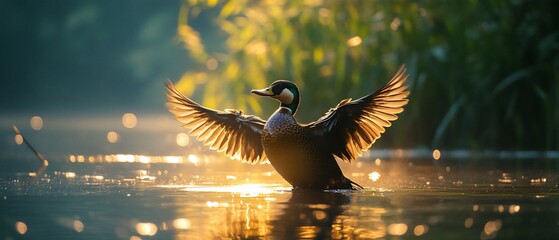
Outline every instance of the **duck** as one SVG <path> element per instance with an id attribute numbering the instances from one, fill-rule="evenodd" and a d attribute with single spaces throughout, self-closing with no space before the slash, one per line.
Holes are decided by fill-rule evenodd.
<path id="1" fill-rule="evenodd" d="M 285 80 L 276 80 L 267 88 L 250 91 L 255 95 L 274 99 L 280 102 L 278 108 L 266 121 L 254 115 L 245 115 L 242 111 L 234 109 L 217 110 L 205 107 L 182 94 L 169 80 L 166 85 L 168 109 L 185 129 L 190 129 L 189 134 L 213 150 L 224 153 L 227 157 L 251 164 L 268 163 L 295 189 L 323 190 L 362 189 L 364 188 L 343 175 L 337 161 L 352 163 L 378 139 L 398 116 L 408 102 L 408 89 L 406 69 L 403 64 L 393 77 L 383 86 L 374 92 L 354 100 L 350 98 L 344 99 L 314 122 L 301 124 L 295 118 L 301 98 L 299 89 L 293 82 Z"/>

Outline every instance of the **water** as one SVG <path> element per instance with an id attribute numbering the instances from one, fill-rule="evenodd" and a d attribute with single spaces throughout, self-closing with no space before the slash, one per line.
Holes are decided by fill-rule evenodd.
<path id="1" fill-rule="evenodd" d="M 46 170 L 34 178 L 28 175 L 37 162 L 27 159 L 3 160 L 4 166 L 0 171 L 0 239 L 276 239 L 554 239 L 559 233 L 559 193 L 557 171 L 553 168 L 544 168 L 531 161 L 510 160 L 505 162 L 494 160 L 492 165 L 482 164 L 485 160 L 463 162 L 463 160 L 422 160 L 399 158 L 384 160 L 369 159 L 351 165 L 342 164 L 345 175 L 365 187 L 364 191 L 294 191 L 267 165 L 249 166 L 225 159 L 197 156 L 198 161 L 182 163 L 95 162 L 71 162 L 69 158 L 51 161 Z"/>

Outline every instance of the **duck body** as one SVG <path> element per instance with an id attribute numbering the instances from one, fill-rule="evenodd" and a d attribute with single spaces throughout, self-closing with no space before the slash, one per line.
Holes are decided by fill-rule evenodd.
<path id="1" fill-rule="evenodd" d="M 190 129 L 189 134 L 205 145 L 234 159 L 253 164 L 269 162 L 282 177 L 296 189 L 324 190 L 329 189 L 358 189 L 362 187 L 344 176 L 336 160 L 352 163 L 379 138 L 403 110 L 403 106 L 408 103 L 407 78 L 403 65 L 393 78 L 377 91 L 355 100 L 345 99 L 316 121 L 306 124 L 299 124 L 294 117 L 300 102 L 299 90 L 293 82 L 278 79 L 265 89 L 251 90 L 254 94 L 271 98 L 281 102 L 279 107 L 266 121 L 252 115 L 243 115 L 241 111 L 230 109 L 220 111 L 207 108 L 182 95 L 169 81 L 167 85 L 169 111 L 174 114 L 177 120 L 183 123 L 183 127 Z"/>
<path id="2" fill-rule="evenodd" d="M 281 106 L 268 120 L 264 126 L 262 133 L 262 144 L 270 162 L 277 172 L 288 182 L 295 188 L 306 189 L 352 189 L 351 181 L 345 178 L 335 159 L 325 148 L 318 137 L 312 134 L 312 132 L 300 125 L 293 116 L 290 109 Z"/>

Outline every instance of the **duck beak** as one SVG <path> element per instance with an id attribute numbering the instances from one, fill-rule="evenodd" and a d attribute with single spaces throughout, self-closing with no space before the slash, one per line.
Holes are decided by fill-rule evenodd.
<path id="1" fill-rule="evenodd" d="M 273 96 L 275 95 L 271 89 L 269 88 L 265 88 L 267 89 L 256 90 L 252 90 L 251 93 L 261 96 Z"/>

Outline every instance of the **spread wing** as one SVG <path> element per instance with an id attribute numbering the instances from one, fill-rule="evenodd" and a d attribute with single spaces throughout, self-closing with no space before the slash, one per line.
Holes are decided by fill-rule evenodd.
<path id="1" fill-rule="evenodd" d="M 306 127 L 326 142 L 328 148 L 334 156 L 347 162 L 352 162 L 366 150 L 384 133 L 386 128 L 391 126 L 391 121 L 397 120 L 396 114 L 403 112 L 403 106 L 408 103 L 407 97 L 410 93 L 408 90 L 406 69 L 403 65 L 391 80 L 384 86 L 373 93 L 352 101 L 349 99 L 342 100 L 336 107 L 329 110 L 325 115 L 315 122 L 308 124 Z"/>
<path id="2" fill-rule="evenodd" d="M 172 83 L 168 82 L 166 85 L 169 111 L 174 114 L 176 119 L 183 124 L 183 127 L 190 129 L 189 135 L 194 136 L 205 145 L 219 152 L 224 152 L 228 157 L 253 164 L 258 163 L 267 163 L 268 161 L 263 149 L 261 142 L 261 132 L 266 122 L 258 117 L 247 115 L 243 115 L 239 110 L 228 109 L 224 111 L 218 111 L 204 107 L 188 98 L 178 91 Z"/>

